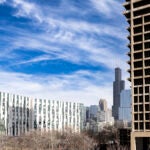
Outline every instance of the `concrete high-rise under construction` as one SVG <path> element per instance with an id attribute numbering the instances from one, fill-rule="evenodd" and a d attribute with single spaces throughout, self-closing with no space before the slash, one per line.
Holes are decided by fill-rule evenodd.
<path id="1" fill-rule="evenodd" d="M 121 69 L 119 68 L 115 68 L 115 81 L 113 83 L 113 103 L 112 110 L 112 114 L 115 120 L 118 120 L 119 118 L 119 114 L 120 100 L 120 93 L 123 89 L 124 91 L 125 85 L 124 79 L 123 81 L 121 78 Z"/>
<path id="2" fill-rule="evenodd" d="M 130 42 L 128 46 L 130 49 L 130 53 L 129 51 L 128 55 L 130 59 L 128 62 L 130 66 L 129 72 L 130 76 L 129 80 L 131 81 L 132 95 L 132 123 L 131 144 L 131 150 L 149 150 L 150 148 L 150 0 L 125 0 L 127 1 L 123 4 L 126 10 L 124 13 L 126 17 L 129 24 L 128 30 L 130 34 L 128 38 Z"/>

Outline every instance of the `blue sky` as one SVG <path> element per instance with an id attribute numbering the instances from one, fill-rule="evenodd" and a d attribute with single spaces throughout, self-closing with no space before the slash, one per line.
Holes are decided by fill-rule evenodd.
<path id="1" fill-rule="evenodd" d="M 0 83 L 0 89 L 3 91 L 36 97 L 81 102 L 86 105 L 97 104 L 100 98 L 106 98 L 110 107 L 112 104 L 112 83 L 114 79 L 114 68 L 118 67 L 122 68 L 123 74 L 123 79 L 125 79 L 129 76 L 126 72 L 127 66 L 126 62 L 128 58 L 126 54 L 128 50 L 125 46 L 129 43 L 126 38 L 127 34 L 126 27 L 128 26 L 122 13 L 124 9 L 122 5 L 123 0 L 88 0 L 84 1 L 78 0 L 0 0 Z"/>

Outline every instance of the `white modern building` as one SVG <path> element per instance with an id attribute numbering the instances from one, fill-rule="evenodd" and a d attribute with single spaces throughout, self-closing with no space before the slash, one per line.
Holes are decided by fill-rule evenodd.
<path id="1" fill-rule="evenodd" d="M 83 104 L 79 103 L 50 100 L 42 99 L 37 99 L 24 96 L 19 96 L 19 95 L 2 92 L 0 92 L 0 119 L 3 123 L 5 127 L 7 135 L 16 136 L 34 129 L 49 130 L 55 130 L 62 131 L 66 129 L 67 128 L 71 128 L 74 132 L 79 132 L 83 129 L 84 117 L 85 110 Z"/>

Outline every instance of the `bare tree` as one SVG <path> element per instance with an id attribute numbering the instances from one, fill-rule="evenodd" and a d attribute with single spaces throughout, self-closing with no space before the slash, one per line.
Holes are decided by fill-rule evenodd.
<path id="1" fill-rule="evenodd" d="M 4 146 L 4 142 L 5 132 L 5 126 L 3 121 L 1 119 L 0 122 L 0 144 L 1 150 Z"/>
<path id="2" fill-rule="evenodd" d="M 77 133 L 73 132 L 70 130 L 66 130 L 62 132 L 54 131 L 47 131 L 49 132 L 37 130 L 35 131 L 31 131 L 18 137 L 7 137 L 5 144 L 5 145 L 7 148 L 11 148 L 11 150 L 95 150 L 93 149 L 94 145 L 94 142 L 87 134 L 83 133 Z"/>

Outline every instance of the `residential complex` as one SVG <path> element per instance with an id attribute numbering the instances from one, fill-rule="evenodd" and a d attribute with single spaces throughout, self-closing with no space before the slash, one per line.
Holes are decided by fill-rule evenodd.
<path id="1" fill-rule="evenodd" d="M 132 93 L 132 123 L 131 144 L 131 150 L 148 150 L 150 147 L 150 1 L 148 0 L 126 0 L 125 4 L 124 2 L 124 7 L 126 8 L 125 15 L 129 24 L 128 30 L 130 34 L 127 38 L 131 41 L 130 42 L 128 46 L 130 48 L 130 52 L 128 54 L 129 58 L 130 56 L 130 61 L 128 61 L 130 68 L 129 70 L 130 76 L 129 80 L 131 81 Z"/>
<path id="2" fill-rule="evenodd" d="M 113 83 L 113 103 L 112 110 L 112 114 L 115 120 L 118 120 L 119 118 L 119 113 L 120 99 L 120 93 L 123 89 L 124 91 L 125 85 L 124 79 L 123 81 L 121 78 L 121 69 L 119 68 L 115 68 L 115 81 Z"/>
<path id="3" fill-rule="evenodd" d="M 46 130 L 55 130 L 62 131 L 66 129 L 66 128 L 70 128 L 74 131 L 76 132 L 80 132 L 83 128 L 84 118 L 84 114 L 85 110 L 83 104 L 71 102 L 58 101 L 52 100 L 41 99 L 37 99 L 19 95 L 2 92 L 0 92 L 0 120 L 5 126 L 6 131 L 6 135 L 15 136 L 17 136 L 21 134 L 34 129 Z"/>

